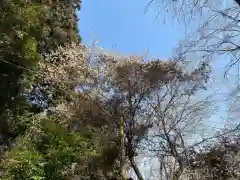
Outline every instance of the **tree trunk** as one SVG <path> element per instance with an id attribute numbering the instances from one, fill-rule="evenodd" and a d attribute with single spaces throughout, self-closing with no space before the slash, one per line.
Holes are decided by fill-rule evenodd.
<path id="1" fill-rule="evenodd" d="M 144 180 L 144 179 L 140 171 L 139 170 L 139 169 L 136 164 L 134 160 L 134 158 L 130 158 L 129 160 L 130 160 L 131 165 L 134 170 L 135 173 L 139 180 Z"/>
<path id="2" fill-rule="evenodd" d="M 124 121 L 122 117 L 120 120 L 120 128 L 119 126 L 120 134 L 120 175 L 122 180 L 126 180 L 125 175 L 125 169 L 124 167 L 125 163 L 124 158 L 125 160 L 125 149 L 124 142 L 125 144 L 124 137 L 125 139 L 124 132 Z"/>

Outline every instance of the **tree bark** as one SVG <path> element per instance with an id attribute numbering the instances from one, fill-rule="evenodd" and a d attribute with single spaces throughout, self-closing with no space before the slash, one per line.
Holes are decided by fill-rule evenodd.
<path id="1" fill-rule="evenodd" d="M 144 179 L 140 171 L 139 170 L 139 169 L 136 164 L 134 158 L 130 158 L 129 160 L 130 160 L 131 165 L 134 170 L 135 173 L 139 180 L 144 180 Z"/>
<path id="2" fill-rule="evenodd" d="M 120 175 L 122 180 L 126 180 L 125 174 L 125 170 L 124 165 L 125 167 L 125 160 L 124 162 L 125 156 L 125 148 L 124 143 L 125 145 L 124 137 L 125 139 L 124 132 L 124 121 L 122 117 L 120 120 L 120 128 L 119 126 L 120 134 Z"/>

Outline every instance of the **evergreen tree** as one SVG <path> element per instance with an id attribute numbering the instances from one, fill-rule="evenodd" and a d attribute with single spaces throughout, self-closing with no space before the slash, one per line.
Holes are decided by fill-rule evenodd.
<path id="1" fill-rule="evenodd" d="M 72 1 L 66 1 L 62 0 L 58 1 L 44 0 L 4 0 L 0 2 L 0 62 L 0 116 L 1 124 L 0 128 L 1 140 L 0 144 L 4 145 L 9 144 L 11 139 L 16 137 L 24 129 L 18 127 L 18 116 L 21 116 L 25 111 L 27 106 L 24 91 L 29 85 L 35 72 L 36 63 L 41 59 L 42 55 L 57 47 L 66 43 L 74 42 L 79 43 L 81 39 L 80 38 L 77 31 L 75 10 L 80 8 L 80 1 L 76 0 Z"/>

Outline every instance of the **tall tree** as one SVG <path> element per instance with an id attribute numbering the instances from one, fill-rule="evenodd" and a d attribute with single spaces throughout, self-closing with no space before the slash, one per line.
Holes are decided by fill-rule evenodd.
<path id="1" fill-rule="evenodd" d="M 76 42 L 80 42 L 80 38 L 77 33 L 75 9 L 80 7 L 80 1 L 58 1 L 42 0 L 44 1 L 32 0 L 28 1 L 24 0 L 4 0 L 0 2 L 0 14 L 1 18 L 0 23 L 0 72 L 0 100 L 0 110 L 1 128 L 0 132 L 2 137 L 0 143 L 2 144 L 9 143 L 10 138 L 15 138 L 21 130 L 18 126 L 18 121 L 15 117 L 21 115 L 26 108 L 24 89 L 27 88 L 34 74 L 36 64 L 41 58 L 43 54 L 65 43 Z"/>

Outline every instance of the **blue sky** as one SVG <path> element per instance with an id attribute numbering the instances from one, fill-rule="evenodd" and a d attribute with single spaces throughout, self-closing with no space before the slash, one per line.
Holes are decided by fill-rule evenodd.
<path id="1" fill-rule="evenodd" d="M 122 54 L 129 54 L 146 55 L 146 53 L 152 57 L 163 59 L 167 59 L 172 54 L 172 50 L 184 36 L 184 27 L 179 24 L 174 25 L 169 20 L 165 25 L 163 14 L 158 17 L 158 21 L 156 21 L 156 12 L 154 8 L 150 8 L 146 14 L 145 9 L 148 0 L 125 0 L 119 1 L 115 0 L 103 0 L 99 1 L 93 0 L 84 0 L 82 3 L 82 8 L 78 15 L 80 20 L 78 26 L 80 30 L 80 34 L 83 39 L 83 43 L 89 45 L 95 40 L 100 41 L 98 45 L 109 51 L 116 51 Z"/>

